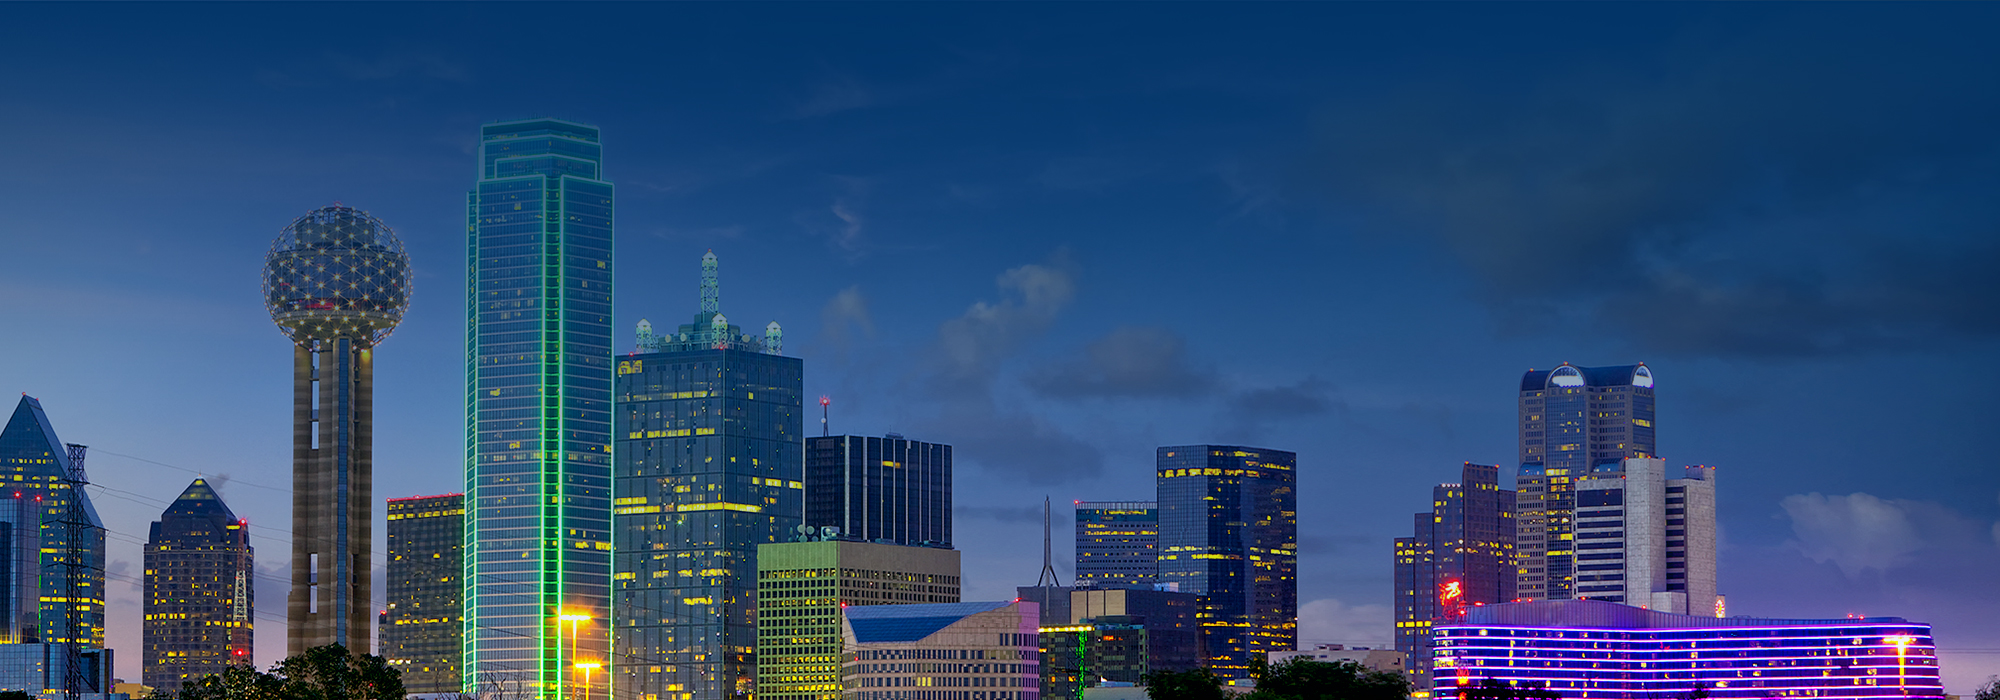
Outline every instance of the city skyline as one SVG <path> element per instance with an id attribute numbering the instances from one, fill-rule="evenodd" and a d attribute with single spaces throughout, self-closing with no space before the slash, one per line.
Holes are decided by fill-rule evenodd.
<path id="1" fill-rule="evenodd" d="M 30 138 L 0 200 L 10 209 L 0 320 L 33 336 L 5 351 L 0 386 L 41 398 L 66 439 L 91 445 L 92 494 L 108 527 L 111 639 L 125 678 L 137 677 L 136 568 L 146 521 L 200 471 L 251 525 L 262 575 L 287 564 L 288 433 L 289 360 L 248 290 L 278 224 L 337 199 L 390 220 L 411 249 L 418 296 L 396 339 L 377 352 L 376 497 L 462 490 L 464 196 L 480 123 L 550 113 L 604 127 L 608 171 L 620 184 L 614 339 L 642 317 L 679 308 L 698 281 L 688 262 L 711 248 L 732 262 L 732 305 L 786 322 L 786 352 L 808 362 L 805 396 L 830 396 L 832 433 L 903 433 L 955 447 L 955 546 L 966 553 L 967 601 L 1003 598 L 1040 566 L 1038 501 L 1143 498 L 1153 448 L 1202 441 L 1273 445 L 1299 454 L 1301 640 L 1387 645 L 1390 571 L 1381 554 L 1442 464 L 1513 464 L 1516 407 L 1503 400 L 1525 369 L 1643 362 L 1663 376 L 1661 457 L 1725 471 L 1717 552 L 1732 614 L 1815 617 L 1884 613 L 1935 624 L 1949 689 L 2000 671 L 2000 607 L 1973 584 L 2000 576 L 2000 479 L 1981 465 L 1995 342 L 1990 151 L 1983 126 L 1997 112 L 1985 6 L 1396 7 L 1162 7 L 1139 21 L 1110 7 L 806 8 L 777 21 L 734 7 L 601 7 L 593 16 L 551 18 L 549 31 L 603 37 L 536 62 L 474 40 L 502 30 L 498 18 L 456 7 L 358 7 L 328 18 L 290 7 L 131 7 L 96 18 L 62 6 L 9 6 L 4 123 Z M 296 52 L 278 38 L 307 21 L 353 38 L 336 50 Z M 637 27 L 715 27 L 645 54 Z M 93 28 L 88 36 L 34 35 L 32 26 Z M 1068 537 L 1057 537 L 1056 562 L 1069 577 Z M 224 207 L 201 188 L 232 187 Z"/>

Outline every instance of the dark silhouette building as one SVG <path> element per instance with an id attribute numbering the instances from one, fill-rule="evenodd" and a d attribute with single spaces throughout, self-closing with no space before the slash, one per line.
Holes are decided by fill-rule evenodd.
<path id="1" fill-rule="evenodd" d="M 1405 668 L 1417 688 L 1427 688 L 1431 666 L 1431 631 L 1434 624 L 1460 620 L 1471 606 L 1510 602 L 1516 598 L 1516 577 L 1514 492 L 1499 488 L 1497 466 L 1468 463 L 1464 463 L 1460 481 L 1433 487 L 1430 511 L 1415 513 L 1414 536 L 1395 540 L 1396 649 L 1408 656 Z"/>
<path id="2" fill-rule="evenodd" d="M 1247 678 L 1252 659 L 1268 652 L 1295 650 L 1297 641 L 1297 614 L 1295 453 L 1263 448 L 1221 445 L 1194 445 L 1157 448 L 1157 472 L 1160 533 L 1158 562 L 1160 584 L 1200 596 L 1204 655 L 1216 674 L 1231 678 Z"/>
<path id="3" fill-rule="evenodd" d="M 614 477 L 613 697 L 725 700 L 749 692 L 756 684 L 758 545 L 793 541 L 802 522 L 804 484 L 802 360 L 781 355 L 781 329 L 772 322 L 761 336 L 746 334 L 719 312 L 718 260 L 711 252 L 702 259 L 701 311 L 672 333 L 655 334 L 647 320 L 638 324 L 638 352 L 615 358 Z"/>
<path id="4" fill-rule="evenodd" d="M 462 629 L 464 494 L 450 494 L 392 499 L 387 500 L 387 604 L 379 632 L 381 655 L 402 674 L 402 683 L 411 694 L 459 693 L 463 687 L 460 673 Z"/>
<path id="5" fill-rule="evenodd" d="M 224 671 L 231 664 L 253 665 L 254 577 L 253 549 L 249 543 L 247 521 L 238 518 L 203 479 L 195 479 L 151 526 L 144 558 L 143 683 L 161 692 L 178 693 L 183 684 Z"/>
<path id="6" fill-rule="evenodd" d="M 1519 472 L 1516 479 L 1519 570 L 1519 597 L 1532 600 L 1573 598 L 1575 594 L 1576 553 L 1573 547 L 1575 531 L 1575 483 L 1596 474 L 1616 474 L 1625 458 L 1657 456 L 1653 373 L 1644 364 L 1604 367 L 1577 367 L 1566 363 L 1550 370 L 1531 370 L 1524 374 L 1519 389 Z"/>
<path id="7" fill-rule="evenodd" d="M 1078 587 L 1117 588 L 1152 588 L 1158 579 L 1159 516 L 1156 502 L 1079 502 L 1075 502 L 1075 581 Z"/>
<path id="8" fill-rule="evenodd" d="M 884 437 L 840 436 L 806 438 L 805 523 L 808 527 L 837 527 L 839 537 L 852 540 L 947 548 L 952 547 L 952 446 L 911 440 L 892 432 Z"/>

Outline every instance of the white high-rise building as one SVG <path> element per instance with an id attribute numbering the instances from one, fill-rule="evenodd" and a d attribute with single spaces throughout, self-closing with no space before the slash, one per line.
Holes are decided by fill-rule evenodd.
<path id="1" fill-rule="evenodd" d="M 1717 591 L 1716 553 L 1715 468 L 1689 465 L 1679 478 L 1668 479 L 1664 460 L 1653 458 L 1628 458 L 1621 462 L 1621 473 L 1599 475 L 1577 481 L 1575 541 L 1576 562 L 1575 597 L 1610 601 L 1670 613 L 1722 616 L 1723 606 Z"/>

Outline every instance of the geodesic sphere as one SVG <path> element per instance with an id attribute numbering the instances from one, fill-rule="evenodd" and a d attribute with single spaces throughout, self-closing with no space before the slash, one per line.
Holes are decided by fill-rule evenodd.
<path id="1" fill-rule="evenodd" d="M 281 232 L 267 255 L 262 283 L 267 309 L 280 329 L 296 343 L 303 345 L 315 340 L 354 339 L 373 346 L 391 334 L 408 306 L 412 282 L 410 262 L 402 244 L 386 224 L 362 211 L 336 204 L 301 215 Z"/>

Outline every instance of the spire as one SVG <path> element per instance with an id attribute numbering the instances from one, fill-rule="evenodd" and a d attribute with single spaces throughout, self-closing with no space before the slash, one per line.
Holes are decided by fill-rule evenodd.
<path id="1" fill-rule="evenodd" d="M 712 317 L 719 313 L 719 298 L 718 259 L 711 249 L 702 257 L 701 306 L 701 311 L 704 316 Z"/>
<path id="2" fill-rule="evenodd" d="M 187 517 L 213 517 L 228 521 L 238 520 L 231 509 L 222 501 L 218 493 L 202 478 L 196 478 L 162 514 L 162 518 Z"/>
<path id="3" fill-rule="evenodd" d="M 1045 495 L 1044 512 L 1044 552 L 1042 572 L 1038 577 L 1036 586 L 1044 589 L 1044 605 L 1047 604 L 1047 589 L 1051 587 L 1062 587 L 1053 564 L 1049 498 Z"/>

